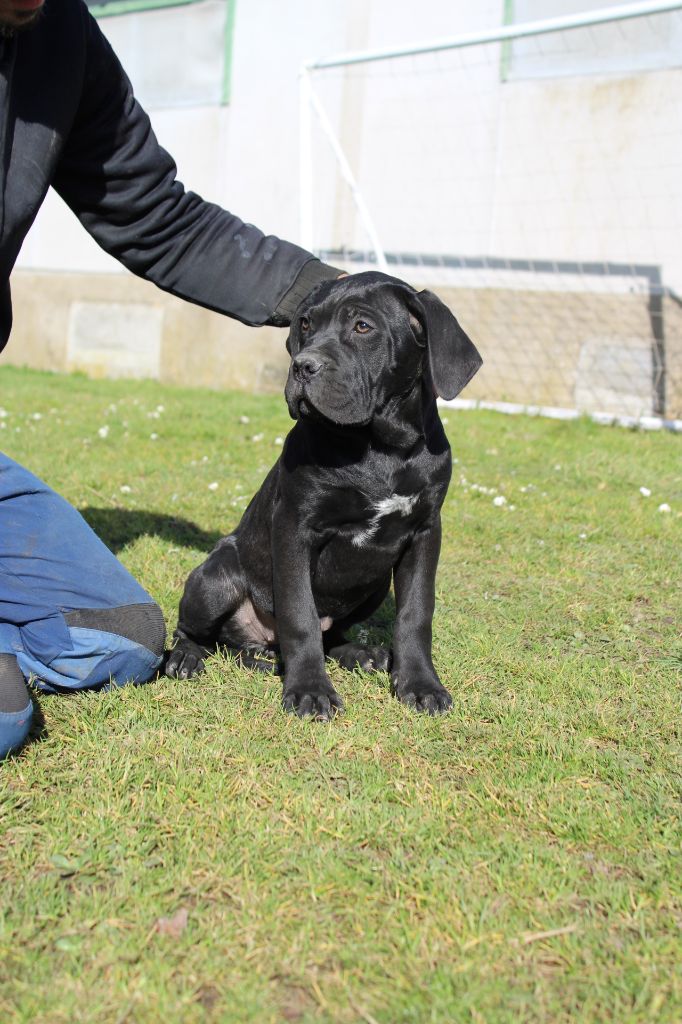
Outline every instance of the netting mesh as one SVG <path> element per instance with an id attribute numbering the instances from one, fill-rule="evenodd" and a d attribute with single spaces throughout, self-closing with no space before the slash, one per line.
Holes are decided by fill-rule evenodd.
<path id="1" fill-rule="evenodd" d="M 634 416 L 682 417 L 682 195 L 682 66 L 682 48 L 670 45 L 682 37 L 682 11 L 505 42 L 481 44 L 441 52 L 314 71 L 311 82 L 350 163 L 392 271 L 416 285 L 434 288 L 449 304 L 484 354 L 485 366 L 466 391 L 469 397 Z M 368 234 L 318 122 L 313 129 L 313 202 L 314 248 L 350 268 L 375 265 Z"/>

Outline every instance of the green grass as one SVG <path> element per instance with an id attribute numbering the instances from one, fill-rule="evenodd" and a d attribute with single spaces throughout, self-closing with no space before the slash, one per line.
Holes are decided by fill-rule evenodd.
<path id="1" fill-rule="evenodd" d="M 107 694 L 37 698 L 43 716 L 36 741 L 0 766 L 0 1021 L 104 1024 L 322 1022 L 670 1022 L 682 1020 L 681 669 L 682 438 L 496 414 L 447 412 L 447 427 L 458 463 L 446 504 L 435 630 L 435 661 L 454 698 L 454 711 L 440 720 L 415 716 L 389 696 L 387 679 L 331 669 L 347 711 L 331 725 L 299 721 L 280 712 L 278 685 L 217 658 L 198 682 L 169 681 Z M 181 390 L 148 383 L 96 382 L 7 369 L 0 370 L 0 447 L 39 474 L 75 504 L 161 604 L 172 629 L 183 581 L 220 534 L 228 532 L 279 450 L 273 439 L 290 425 L 282 399 Z M 156 920 L 187 910 L 187 926 L 175 936 L 155 930 Z M 367 632 L 384 636 L 391 610 L 381 612 Z M 471 483 L 505 495 L 504 508 Z"/>

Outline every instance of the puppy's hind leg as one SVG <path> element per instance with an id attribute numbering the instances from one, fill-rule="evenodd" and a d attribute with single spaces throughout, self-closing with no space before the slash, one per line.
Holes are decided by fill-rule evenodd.
<path id="1" fill-rule="evenodd" d="M 178 625 L 174 635 L 176 643 L 166 660 L 165 671 L 167 676 L 184 679 L 200 674 L 204 670 L 205 658 L 216 650 L 222 625 L 241 603 L 246 592 L 246 584 L 234 537 L 228 536 L 220 541 L 204 562 L 193 571 L 188 578 L 180 604 Z"/>

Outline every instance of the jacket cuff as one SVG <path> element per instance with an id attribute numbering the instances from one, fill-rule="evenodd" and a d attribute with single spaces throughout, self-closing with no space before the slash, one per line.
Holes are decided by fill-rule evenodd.
<path id="1" fill-rule="evenodd" d="M 285 294 L 278 304 L 271 319 L 271 323 L 278 326 L 288 326 L 297 308 L 316 285 L 324 281 L 337 279 L 344 271 L 330 266 L 313 257 L 304 264 L 292 286 Z"/>

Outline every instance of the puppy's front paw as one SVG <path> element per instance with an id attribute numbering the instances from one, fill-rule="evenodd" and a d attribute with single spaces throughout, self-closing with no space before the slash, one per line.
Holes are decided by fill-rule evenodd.
<path id="1" fill-rule="evenodd" d="M 296 714 L 300 718 L 312 718 L 322 721 L 329 721 L 337 713 L 342 711 L 344 706 L 341 698 L 329 681 L 313 684 L 298 683 L 285 681 L 282 699 L 282 704 L 285 711 Z"/>
<path id="2" fill-rule="evenodd" d="M 446 713 L 452 707 L 452 697 L 437 679 L 416 680 L 412 679 L 403 680 L 395 674 L 391 680 L 391 692 L 403 703 L 414 710 L 434 716 Z"/>
<path id="3" fill-rule="evenodd" d="M 200 674 L 204 671 L 205 659 L 210 651 L 186 638 L 179 640 L 175 648 L 168 653 L 164 667 L 165 675 L 172 678 L 183 679 L 191 678 Z"/>

